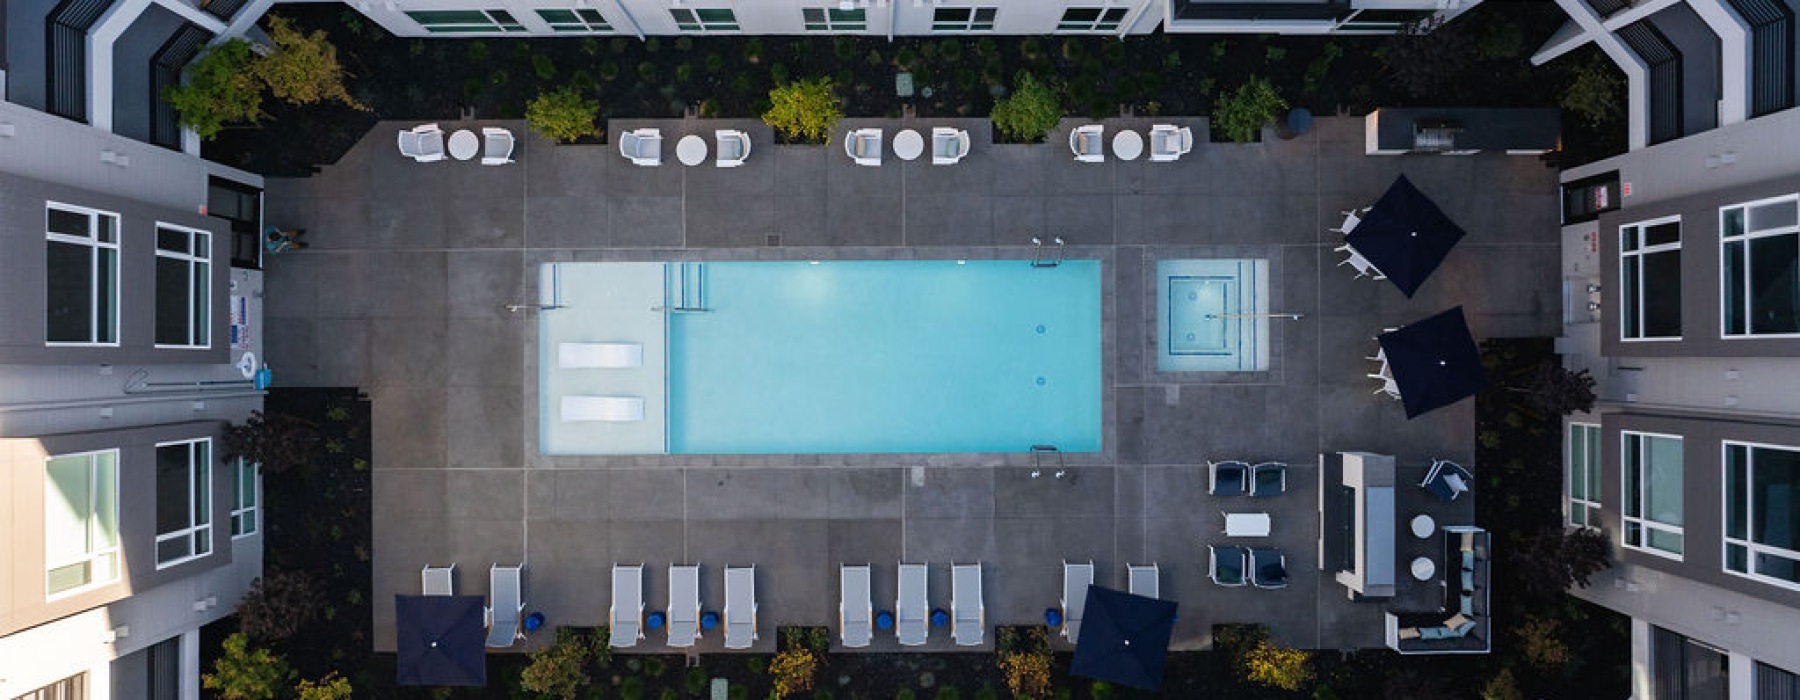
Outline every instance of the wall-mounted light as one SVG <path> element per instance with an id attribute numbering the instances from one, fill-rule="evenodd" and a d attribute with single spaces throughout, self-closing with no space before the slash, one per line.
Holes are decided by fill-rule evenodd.
<path id="1" fill-rule="evenodd" d="M 0 137 L 12 137 L 16 135 L 16 125 L 6 122 L 0 122 Z"/>

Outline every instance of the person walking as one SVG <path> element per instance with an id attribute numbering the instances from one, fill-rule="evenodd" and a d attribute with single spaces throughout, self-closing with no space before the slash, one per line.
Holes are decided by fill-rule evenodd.
<path id="1" fill-rule="evenodd" d="M 308 243 L 299 239 L 307 232 L 304 228 L 285 230 L 280 230 L 273 226 L 269 226 L 266 230 L 265 239 L 265 249 L 270 253 L 280 253 L 307 248 Z"/>

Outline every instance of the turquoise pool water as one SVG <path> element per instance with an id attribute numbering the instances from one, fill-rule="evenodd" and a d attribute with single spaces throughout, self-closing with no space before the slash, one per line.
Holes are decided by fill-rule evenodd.
<path id="1" fill-rule="evenodd" d="M 1056 268 L 1033 268 L 1023 261 L 805 261 L 669 264 L 667 297 L 671 306 L 702 306 L 706 311 L 668 314 L 668 452 L 677 453 L 1023 452 L 1040 443 L 1082 453 L 1102 449 L 1101 266 L 1097 261 L 1068 261 Z"/>

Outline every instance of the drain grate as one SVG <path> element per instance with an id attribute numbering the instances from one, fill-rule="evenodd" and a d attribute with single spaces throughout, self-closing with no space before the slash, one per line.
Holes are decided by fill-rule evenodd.
<path id="1" fill-rule="evenodd" d="M 769 247 L 781 247 L 781 234 L 768 234 L 766 237 L 766 245 Z"/>

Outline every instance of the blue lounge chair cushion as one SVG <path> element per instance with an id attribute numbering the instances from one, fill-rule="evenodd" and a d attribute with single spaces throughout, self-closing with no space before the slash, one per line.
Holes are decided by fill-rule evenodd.
<path id="1" fill-rule="evenodd" d="M 1466 616 L 1472 616 L 1475 614 L 1473 610 L 1473 596 L 1465 592 L 1460 597 L 1460 613 Z"/>
<path id="2" fill-rule="evenodd" d="M 1476 624 L 1473 620 L 1463 623 L 1452 630 L 1450 630 L 1450 634 L 1456 637 L 1463 637 L 1473 630 Z"/>
<path id="3" fill-rule="evenodd" d="M 1461 572 L 1461 577 L 1462 587 L 1464 591 L 1471 591 L 1474 589 L 1473 572 L 1469 570 L 1465 570 Z"/>
<path id="4" fill-rule="evenodd" d="M 1420 638 L 1426 640 L 1446 639 L 1451 637 L 1451 632 L 1448 628 L 1441 626 L 1434 626 L 1420 628 Z"/>

